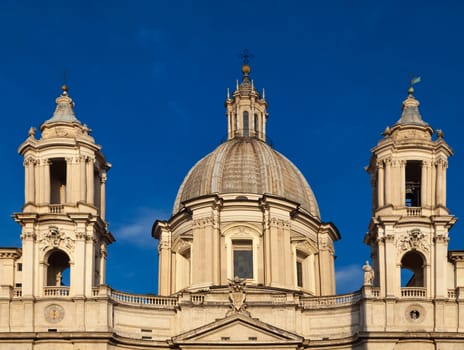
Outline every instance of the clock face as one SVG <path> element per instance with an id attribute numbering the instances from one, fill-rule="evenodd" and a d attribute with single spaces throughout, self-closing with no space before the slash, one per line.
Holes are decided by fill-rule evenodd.
<path id="1" fill-rule="evenodd" d="M 65 312 L 63 307 L 59 305 L 55 304 L 50 304 L 45 308 L 44 313 L 45 319 L 50 323 L 57 323 L 63 320 Z"/>

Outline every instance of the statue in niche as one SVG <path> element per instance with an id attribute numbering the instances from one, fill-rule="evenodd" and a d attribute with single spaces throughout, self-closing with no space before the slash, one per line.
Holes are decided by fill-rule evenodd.
<path id="1" fill-rule="evenodd" d="M 365 265 L 363 265 L 362 269 L 364 272 L 364 277 L 363 286 L 372 286 L 373 281 L 375 276 L 373 268 L 370 265 L 368 261 L 366 261 Z"/>

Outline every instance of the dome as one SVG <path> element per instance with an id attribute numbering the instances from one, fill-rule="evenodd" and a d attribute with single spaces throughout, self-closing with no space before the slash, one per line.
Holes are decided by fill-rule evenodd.
<path id="1" fill-rule="evenodd" d="M 182 207 L 182 202 L 202 196 L 213 194 L 238 193 L 268 194 L 284 198 L 298 203 L 303 208 L 310 212 L 315 217 L 320 217 L 318 206 L 314 195 L 309 185 L 297 167 L 284 156 L 273 149 L 264 141 L 251 137 L 236 137 L 218 146 L 214 151 L 203 158 L 190 170 L 179 189 L 174 206 L 174 214 L 180 211 Z"/>

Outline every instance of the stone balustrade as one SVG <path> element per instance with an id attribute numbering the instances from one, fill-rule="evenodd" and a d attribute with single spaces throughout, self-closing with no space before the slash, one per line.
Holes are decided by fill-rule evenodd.
<path id="1" fill-rule="evenodd" d="M 56 287 L 54 286 L 52 287 L 44 287 L 44 296 L 62 297 L 66 297 L 69 296 L 69 287 L 63 286 Z"/>
<path id="2" fill-rule="evenodd" d="M 140 295 L 127 293 L 111 290 L 109 294 L 110 299 L 122 304 L 138 305 L 159 307 L 166 308 L 173 308 L 177 306 L 178 301 L 177 297 L 164 297 L 145 295 Z"/>
<path id="3" fill-rule="evenodd" d="M 306 297 L 300 298 L 299 306 L 305 309 L 316 309 L 323 308 L 336 307 L 348 305 L 353 305 L 360 301 L 362 297 L 361 292 L 352 293 L 332 296 L 324 297 Z"/>
<path id="4" fill-rule="evenodd" d="M 422 215 L 422 208 L 420 207 L 407 207 L 406 210 L 407 216 L 417 217 Z"/>
<path id="5" fill-rule="evenodd" d="M 413 298 L 425 298 L 426 296 L 426 288 L 422 287 L 404 287 L 402 288 L 401 289 L 401 295 L 402 297 Z"/>

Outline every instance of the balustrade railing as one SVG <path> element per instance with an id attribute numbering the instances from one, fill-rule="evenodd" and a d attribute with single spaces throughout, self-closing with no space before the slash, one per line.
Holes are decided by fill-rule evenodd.
<path id="1" fill-rule="evenodd" d="M 192 294 L 191 297 L 191 302 L 196 305 L 199 305 L 204 303 L 205 297 L 204 295 L 198 295 Z"/>
<path id="2" fill-rule="evenodd" d="M 69 287 L 66 287 L 63 286 L 59 287 L 44 287 L 44 296 L 69 296 Z"/>
<path id="3" fill-rule="evenodd" d="M 22 295 L 22 287 L 15 287 L 13 290 L 13 297 L 21 297 Z"/>
<path id="4" fill-rule="evenodd" d="M 448 289 L 448 298 L 451 299 L 455 299 L 456 297 L 456 291 L 453 289 Z"/>
<path id="5" fill-rule="evenodd" d="M 362 297 L 360 292 L 353 293 L 326 297 L 308 297 L 300 298 L 299 306 L 306 309 L 313 309 L 331 307 L 335 307 L 349 305 L 353 305 L 357 303 Z"/>
<path id="6" fill-rule="evenodd" d="M 50 204 L 49 207 L 49 212 L 52 214 L 59 214 L 63 213 L 64 209 L 64 205 L 60 204 Z"/>
<path id="7" fill-rule="evenodd" d="M 155 306 L 160 307 L 171 308 L 177 306 L 177 297 L 166 297 L 152 296 L 131 294 L 117 291 L 111 290 L 109 294 L 110 298 L 113 300 L 123 304 L 131 304 L 136 305 Z"/>
<path id="8" fill-rule="evenodd" d="M 426 288 L 422 287 L 403 287 L 405 288 L 401 288 L 401 295 L 402 297 L 421 298 L 425 298 L 426 296 Z"/>
<path id="9" fill-rule="evenodd" d="M 407 216 L 411 216 L 415 217 L 423 215 L 422 214 L 422 208 L 420 207 L 408 207 L 406 208 L 407 214 Z"/>

